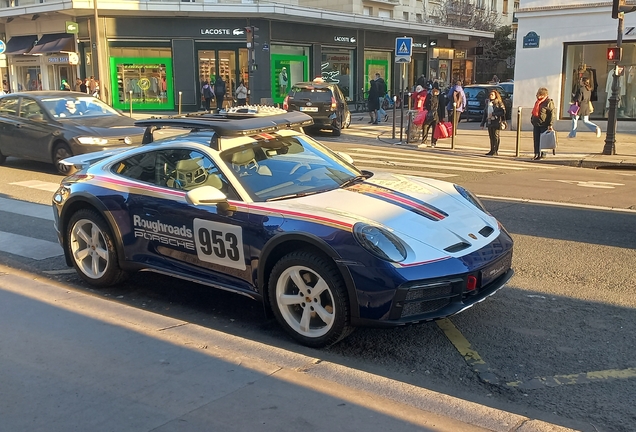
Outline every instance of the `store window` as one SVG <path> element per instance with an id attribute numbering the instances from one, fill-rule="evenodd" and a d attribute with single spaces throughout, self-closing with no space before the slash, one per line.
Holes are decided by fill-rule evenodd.
<path id="1" fill-rule="evenodd" d="M 361 86 L 361 90 L 364 91 L 365 96 L 367 96 L 370 85 L 370 80 L 374 79 L 376 73 L 379 73 L 381 77 L 385 80 L 388 90 L 392 88 L 391 83 L 392 83 L 390 74 L 391 70 L 390 66 L 391 64 L 391 52 L 371 51 L 365 51 L 364 56 L 365 71 L 364 72 L 364 87 Z"/>
<path id="2" fill-rule="evenodd" d="M 112 106 L 124 110 L 128 110 L 132 101 L 132 109 L 141 109 L 174 110 L 174 94 L 172 80 L 172 52 L 170 48 L 164 47 L 125 47 L 109 46 L 110 56 L 112 98 Z"/>
<path id="3" fill-rule="evenodd" d="M 613 46 L 604 42 L 596 44 L 574 44 L 566 46 L 566 57 L 564 75 L 564 88 L 560 103 L 560 112 L 566 116 L 569 106 L 582 78 L 589 78 L 592 92 L 591 99 L 594 110 L 590 117 L 597 119 L 607 118 L 611 93 L 614 66 L 614 62 L 608 62 L 606 58 L 608 47 Z M 623 59 L 619 64 L 624 67 L 624 72 L 618 79 L 620 97 L 617 108 L 617 119 L 631 119 L 636 118 L 636 43 L 623 43 Z"/>
<path id="4" fill-rule="evenodd" d="M 271 69 L 270 74 L 272 81 L 272 99 L 273 103 L 282 103 L 292 85 L 296 83 L 309 80 L 309 48 L 300 46 L 291 46 L 273 45 L 271 48 Z"/>
<path id="5" fill-rule="evenodd" d="M 224 107 L 230 107 L 235 99 L 235 93 L 239 83 L 242 81 L 249 91 L 248 50 L 243 48 L 238 50 L 238 57 L 235 50 L 198 50 L 199 66 L 199 88 L 202 88 L 206 81 L 212 86 L 219 75 L 224 81 L 226 85 L 226 92 L 224 100 Z"/>
<path id="6" fill-rule="evenodd" d="M 322 52 L 321 73 L 322 78 L 327 82 L 333 82 L 337 84 L 347 100 L 351 101 L 355 99 L 353 80 L 353 50 L 337 49 L 323 48 Z"/>
<path id="7" fill-rule="evenodd" d="M 41 70 L 40 66 L 31 65 L 27 66 L 16 66 L 17 78 L 17 91 L 31 91 L 42 90 L 42 77 Z"/>

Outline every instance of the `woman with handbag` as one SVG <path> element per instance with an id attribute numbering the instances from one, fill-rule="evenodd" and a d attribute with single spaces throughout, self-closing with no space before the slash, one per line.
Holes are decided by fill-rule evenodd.
<path id="1" fill-rule="evenodd" d="M 573 100 L 573 103 L 570 107 L 569 112 L 572 119 L 572 128 L 567 138 L 576 138 L 578 120 L 581 116 L 584 124 L 593 132 L 595 132 L 597 137 L 601 138 L 601 129 L 595 124 L 589 121 L 591 96 L 591 87 L 589 78 L 584 77 L 581 81 L 581 84 L 578 88 Z"/>
<path id="2" fill-rule="evenodd" d="M 497 156 L 500 142 L 500 131 L 505 123 L 505 107 L 501 96 L 497 90 L 491 90 L 484 111 L 480 128 L 483 129 L 486 124 L 488 130 L 490 142 L 490 151 L 485 155 L 490 156 Z"/>
<path id="3" fill-rule="evenodd" d="M 445 104 L 439 102 L 442 102 L 438 83 L 434 83 L 430 93 L 426 99 L 425 104 L 425 108 L 427 111 L 427 117 L 423 126 L 422 143 L 420 146 L 425 146 L 425 144 L 429 128 L 431 131 L 431 147 L 435 148 L 438 137 L 435 134 L 435 130 L 439 121 L 444 121 Z"/>
<path id="4" fill-rule="evenodd" d="M 531 121 L 533 128 L 534 154 L 533 160 L 538 160 L 545 157 L 545 152 L 541 152 L 541 135 L 548 130 L 553 131 L 554 115 L 554 111 L 555 109 L 553 100 L 549 98 L 547 88 L 541 86 L 538 90 L 536 95 L 537 99 L 532 110 Z"/>

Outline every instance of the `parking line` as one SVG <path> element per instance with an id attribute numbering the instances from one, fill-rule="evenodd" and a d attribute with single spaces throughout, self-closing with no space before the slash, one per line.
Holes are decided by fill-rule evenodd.
<path id="1" fill-rule="evenodd" d="M 54 219 L 53 210 L 51 205 L 46 205 L 12 199 L 4 198 L 0 198 L 0 211 L 6 212 L 48 220 L 53 221 Z"/>
<path id="2" fill-rule="evenodd" d="M 538 377 L 526 382 L 516 381 L 506 383 L 507 386 L 526 390 L 530 390 L 548 387 L 556 387 L 564 385 L 586 384 L 597 381 L 612 379 L 627 379 L 636 378 L 636 368 L 621 369 L 616 369 L 600 371 L 586 372 L 577 374 L 565 375 L 557 375 L 553 377 Z"/>
<path id="3" fill-rule="evenodd" d="M 469 365 L 482 381 L 493 384 L 499 384 L 499 379 L 490 369 L 478 353 L 472 347 L 470 343 L 450 320 L 446 318 L 435 321 L 438 327 L 442 330 L 449 341 L 454 345 L 457 350 L 463 357 L 467 364 Z"/>

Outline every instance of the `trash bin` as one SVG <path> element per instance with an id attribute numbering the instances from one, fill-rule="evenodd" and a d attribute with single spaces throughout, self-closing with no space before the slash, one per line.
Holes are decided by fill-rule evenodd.
<path id="1" fill-rule="evenodd" d="M 407 120 L 406 131 L 407 143 L 413 143 L 417 142 L 421 139 L 422 127 L 414 124 L 413 122 L 416 116 L 419 111 L 417 110 L 407 110 Z"/>

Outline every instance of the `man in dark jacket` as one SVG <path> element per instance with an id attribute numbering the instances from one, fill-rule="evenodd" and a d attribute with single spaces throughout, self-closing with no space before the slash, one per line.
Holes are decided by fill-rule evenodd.
<path id="1" fill-rule="evenodd" d="M 219 75 L 216 79 L 214 86 L 214 96 L 216 100 L 217 108 L 219 111 L 223 108 L 223 104 L 224 98 L 226 91 L 226 85 L 221 76 Z"/>

